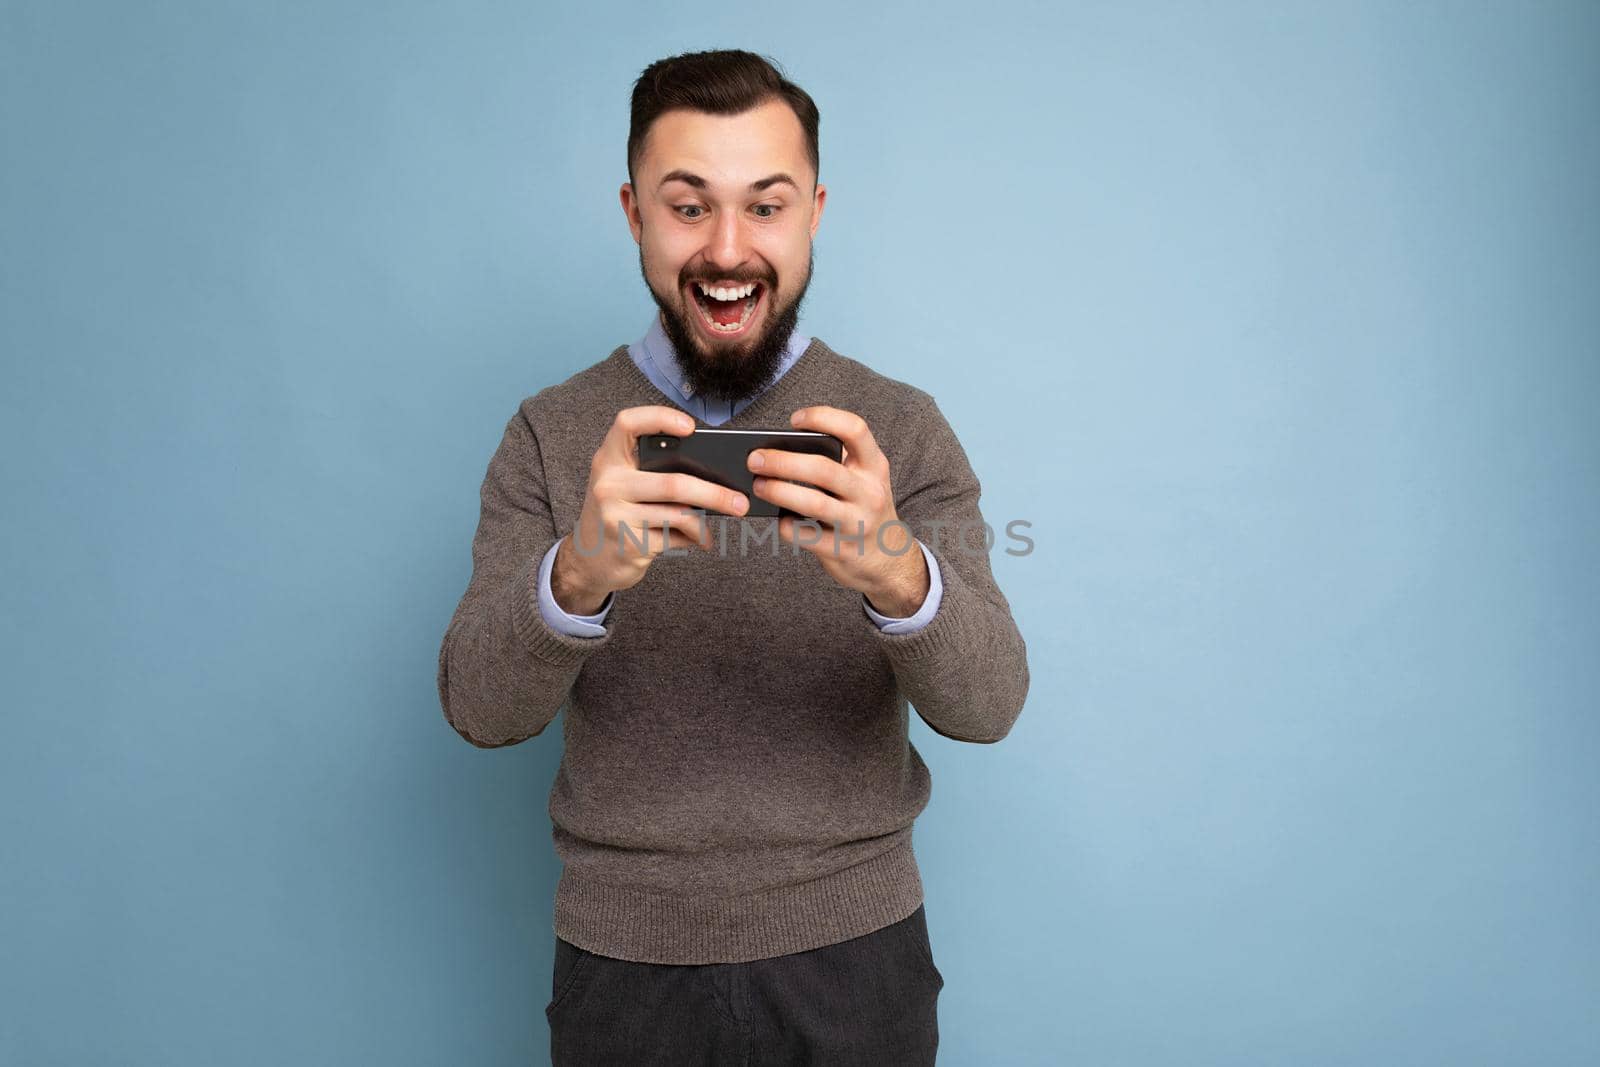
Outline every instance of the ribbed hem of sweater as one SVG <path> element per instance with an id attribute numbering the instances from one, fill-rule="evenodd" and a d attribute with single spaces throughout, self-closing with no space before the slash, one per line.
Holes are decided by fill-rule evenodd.
<path id="1" fill-rule="evenodd" d="M 880 856 L 821 878 L 738 897 L 664 893 L 596 882 L 564 871 L 557 888 L 554 911 L 554 932 L 569 943 L 600 955 L 637 962 L 691 964 L 747 962 L 827 946 L 875 931 L 910 916 L 923 901 L 923 888 L 908 829 L 902 842 Z"/>

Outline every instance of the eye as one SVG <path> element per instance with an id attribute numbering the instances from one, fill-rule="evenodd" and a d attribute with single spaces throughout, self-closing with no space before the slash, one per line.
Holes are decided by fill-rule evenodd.
<path id="1" fill-rule="evenodd" d="M 765 204 L 759 204 L 753 209 L 759 212 L 763 209 L 769 210 L 772 214 L 757 215 L 761 218 L 773 218 L 781 209 L 781 205 Z"/>
<path id="2" fill-rule="evenodd" d="M 704 210 L 697 205 L 680 205 L 674 209 L 682 217 L 690 219 L 697 219 L 699 215 L 690 216 L 681 214 L 686 211 L 700 211 Z"/>

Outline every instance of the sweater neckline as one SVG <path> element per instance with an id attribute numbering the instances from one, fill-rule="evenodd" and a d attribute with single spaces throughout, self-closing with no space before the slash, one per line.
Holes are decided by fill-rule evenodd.
<path id="1" fill-rule="evenodd" d="M 697 427 L 728 429 L 749 428 L 759 420 L 777 415 L 787 397 L 809 383 L 823 360 L 825 347 L 814 335 L 809 344 L 778 380 L 770 385 L 747 406 L 729 419 L 714 427 L 699 415 L 689 411 L 662 391 L 635 363 L 626 344 L 613 352 L 612 359 L 620 364 L 631 379 L 653 397 L 652 401 L 691 415 Z M 787 412 L 782 412 L 781 424 L 760 428 L 791 429 Z"/>

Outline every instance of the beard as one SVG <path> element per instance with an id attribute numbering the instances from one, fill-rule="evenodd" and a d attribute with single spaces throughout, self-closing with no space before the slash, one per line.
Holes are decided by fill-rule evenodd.
<path id="1" fill-rule="evenodd" d="M 640 267 L 645 283 L 659 309 L 664 331 L 672 344 L 685 377 L 695 395 L 704 395 L 723 402 L 736 403 L 764 390 L 776 374 L 786 355 L 814 269 L 814 250 L 808 253 L 807 273 L 793 299 L 780 308 L 775 304 L 777 288 L 772 279 L 766 277 L 742 279 L 760 281 L 764 289 L 763 323 L 755 333 L 736 344 L 718 344 L 708 353 L 705 349 L 711 346 L 698 325 L 687 317 L 700 314 L 696 308 L 683 308 L 686 288 L 693 274 L 681 274 L 675 299 L 667 300 L 650 284 L 640 246 Z"/>

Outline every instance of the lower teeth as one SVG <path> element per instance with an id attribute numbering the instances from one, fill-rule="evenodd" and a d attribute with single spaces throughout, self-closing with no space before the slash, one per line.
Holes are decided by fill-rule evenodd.
<path id="1" fill-rule="evenodd" d="M 737 332 L 745 326 L 759 298 L 759 294 L 755 294 L 748 299 L 745 305 L 743 313 L 738 322 L 726 325 L 720 324 L 708 315 L 703 316 L 712 330 L 719 332 Z"/>

